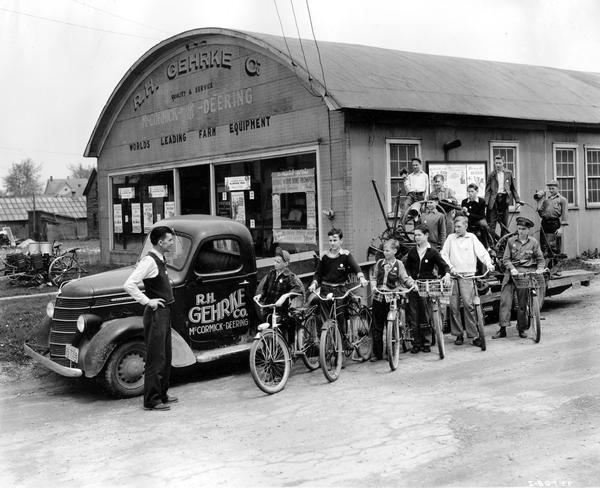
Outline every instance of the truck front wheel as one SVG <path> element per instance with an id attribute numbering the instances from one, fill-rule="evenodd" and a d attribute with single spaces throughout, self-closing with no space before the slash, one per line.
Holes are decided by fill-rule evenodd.
<path id="1" fill-rule="evenodd" d="M 121 344 L 114 350 L 109 359 L 105 368 L 102 380 L 104 387 L 113 395 L 120 398 L 126 398 L 138 396 L 143 394 L 144 382 L 145 352 L 145 346 L 143 341 L 138 340 Z"/>

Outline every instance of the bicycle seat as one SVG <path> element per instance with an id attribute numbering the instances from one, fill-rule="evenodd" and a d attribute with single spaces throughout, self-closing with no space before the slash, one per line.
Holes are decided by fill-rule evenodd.
<path id="1" fill-rule="evenodd" d="M 81 248 L 72 248 L 67 251 L 68 252 L 75 252 L 79 250 Z"/>

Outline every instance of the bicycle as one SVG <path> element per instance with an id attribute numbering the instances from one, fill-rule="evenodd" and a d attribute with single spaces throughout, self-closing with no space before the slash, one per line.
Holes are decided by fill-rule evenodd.
<path id="1" fill-rule="evenodd" d="M 410 330 L 406 323 L 405 314 L 405 308 L 407 300 L 406 294 L 413 289 L 409 289 L 393 290 L 394 291 L 377 289 L 375 292 L 384 296 L 385 301 L 389 303 L 389 311 L 387 315 L 386 330 L 386 348 L 389 365 L 392 371 L 396 370 L 399 364 L 400 346 L 405 353 L 408 349 L 406 344 L 413 341 Z"/>
<path id="2" fill-rule="evenodd" d="M 77 252 L 80 248 L 72 248 L 61 253 L 60 250 L 61 243 L 54 243 L 53 248 L 55 257 L 51 262 L 48 268 L 48 278 L 55 286 L 59 287 L 63 284 L 74 279 L 80 278 L 81 274 L 87 271 L 79 264 Z"/>
<path id="3" fill-rule="evenodd" d="M 427 299 L 427 307 L 431 312 L 430 325 L 433 329 L 435 341 L 437 346 L 440 359 L 445 359 L 445 347 L 440 302 L 440 297 L 449 297 L 452 292 L 452 285 L 446 285 L 442 279 L 431 279 L 429 280 L 416 280 L 417 287 L 419 296 Z M 483 350 L 486 350 L 484 345 Z"/>
<path id="4" fill-rule="evenodd" d="M 481 275 L 476 275 L 473 273 L 452 273 L 451 277 L 457 281 L 457 288 L 459 300 L 463 300 L 460 293 L 460 287 L 458 281 L 460 279 L 471 280 L 474 292 L 473 304 L 475 309 L 476 317 L 476 324 L 479 340 L 480 338 L 480 347 L 482 351 L 486 351 L 486 344 L 484 326 L 484 318 L 477 283 L 477 281 L 486 277 L 489 271 L 487 271 Z"/>
<path id="5" fill-rule="evenodd" d="M 328 381 L 332 382 L 337 380 L 342 367 L 343 356 L 350 357 L 351 353 L 357 354 L 360 361 L 365 361 L 370 358 L 372 350 L 372 340 L 370 332 L 371 324 L 371 314 L 367 307 L 357 302 L 351 302 L 348 306 L 348 329 L 345 334 L 340 330 L 340 326 L 337 322 L 336 315 L 338 308 L 337 301 L 345 299 L 351 292 L 361 286 L 360 284 L 347 290 L 343 295 L 335 297 L 330 292 L 326 297 L 322 297 L 319 293 L 313 292 L 322 303 L 333 302 L 327 314 L 322 306 L 323 322 L 319 346 L 319 356 L 321 369 Z"/>
<path id="6" fill-rule="evenodd" d="M 541 330 L 540 305 L 538 296 L 540 288 L 545 287 L 545 275 L 548 271 L 546 269 L 544 273 L 531 272 L 519 273 L 515 275 L 511 275 L 515 287 L 519 289 L 528 289 L 526 304 L 526 313 L 528 326 L 528 330 L 532 330 L 532 338 L 535 343 L 539 343 L 541 338 Z"/>
<path id="7" fill-rule="evenodd" d="M 289 327 L 294 327 L 294 339 L 292 344 L 288 344 L 288 341 L 281 330 L 281 321 L 282 315 L 278 312 L 288 299 L 299 294 L 290 292 L 283 295 L 274 304 L 261 304 L 258 296 L 253 297 L 255 302 L 261 309 L 271 308 L 272 310 L 267 322 L 258 325 L 258 331 L 250 350 L 250 368 L 251 374 L 257 386 L 264 392 L 268 394 L 274 394 L 284 389 L 289 378 L 294 360 L 300 357 L 307 368 L 311 371 L 319 369 L 319 356 L 316 305 L 308 308 L 292 310 L 288 313 Z"/>

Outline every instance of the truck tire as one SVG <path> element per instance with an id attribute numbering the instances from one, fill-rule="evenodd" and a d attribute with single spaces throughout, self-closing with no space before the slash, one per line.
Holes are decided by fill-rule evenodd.
<path id="1" fill-rule="evenodd" d="M 110 394 L 119 398 L 128 398 L 143 395 L 144 385 L 145 345 L 143 341 L 138 339 L 120 344 L 112 353 L 108 360 L 101 380 L 103 385 Z"/>

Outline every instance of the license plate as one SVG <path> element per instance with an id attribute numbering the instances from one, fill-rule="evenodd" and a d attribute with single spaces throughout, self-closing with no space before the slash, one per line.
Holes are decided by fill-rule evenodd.
<path id="1" fill-rule="evenodd" d="M 66 358 L 75 363 L 79 362 L 78 361 L 78 356 L 79 352 L 78 348 L 72 346 L 68 344 L 65 347 L 65 354 Z"/>

